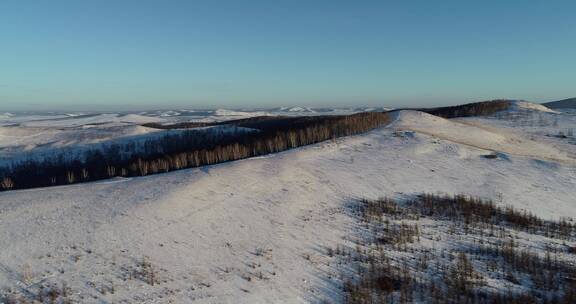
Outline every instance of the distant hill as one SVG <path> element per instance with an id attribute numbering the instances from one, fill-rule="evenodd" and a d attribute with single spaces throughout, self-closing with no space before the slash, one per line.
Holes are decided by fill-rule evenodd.
<path id="1" fill-rule="evenodd" d="M 544 103 L 542 104 L 549 108 L 557 108 L 555 109 L 562 108 L 576 108 L 576 98 L 568 98 L 570 99 L 565 99 L 563 100 L 550 102 Z"/>

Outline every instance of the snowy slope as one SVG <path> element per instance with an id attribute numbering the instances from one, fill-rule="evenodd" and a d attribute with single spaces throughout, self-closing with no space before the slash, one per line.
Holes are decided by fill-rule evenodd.
<path id="1" fill-rule="evenodd" d="M 511 110 L 514 111 L 520 110 L 539 111 L 544 112 L 555 113 L 557 112 L 553 110 L 545 106 L 545 105 L 534 103 L 523 101 L 513 101 L 512 104 Z"/>
<path id="2" fill-rule="evenodd" d="M 240 303 L 313 303 L 339 300 L 337 276 L 325 255 L 325 249 L 341 243 L 355 222 L 343 211 L 350 198 L 392 196 L 425 192 L 465 193 L 490 198 L 502 197 L 502 203 L 529 210 L 545 218 L 576 217 L 576 167 L 560 151 L 546 150 L 537 142 L 523 142 L 501 126 L 486 126 L 492 119 L 475 120 L 476 126 L 441 119 L 417 112 L 401 111 L 393 125 L 366 134 L 301 148 L 270 156 L 134 179 L 119 179 L 86 184 L 0 193 L 0 288 L 35 294 L 40 285 L 67 283 L 71 298 L 84 303 L 120 302 L 137 303 Z M 143 260 L 151 264 L 157 281 L 152 286 L 139 270 Z M 481 157 L 496 150 L 511 150 L 495 160 Z M 519 152 L 515 144 L 523 145 Z"/>
<path id="3" fill-rule="evenodd" d="M 41 115 L 37 114 L 11 115 L 5 118 L 0 118 L 0 167 L 26 159 L 38 159 L 58 153 L 60 149 L 65 148 L 79 151 L 87 149 L 89 144 L 93 149 L 96 144 L 115 141 L 118 143 L 124 140 L 143 140 L 155 134 L 161 135 L 160 130 L 141 126 L 140 124 L 151 122 L 164 122 L 162 118 L 150 117 L 134 114 L 65 114 Z"/>
<path id="4" fill-rule="evenodd" d="M 82 159 L 88 151 L 104 150 L 112 145 L 125 146 L 129 144 L 135 147 L 123 152 L 122 156 L 129 157 L 132 153 L 136 153 L 146 141 L 153 140 L 169 135 L 174 135 L 188 131 L 184 129 L 164 130 L 145 127 L 138 125 L 128 125 L 124 126 L 102 126 L 95 128 L 89 127 L 70 130 L 64 130 L 33 128 L 0 127 L 0 167 L 32 160 L 40 160 L 48 158 L 63 157 L 68 160 L 75 159 Z M 206 132 L 254 132 L 254 129 L 244 128 L 228 125 L 197 128 Z"/>
<path id="5" fill-rule="evenodd" d="M 544 159 L 574 163 L 574 159 L 569 156 L 568 154 L 546 144 L 531 140 L 528 137 L 512 133 L 505 130 L 479 124 L 474 125 L 466 122 L 466 120 L 449 120 L 422 112 L 416 111 L 403 110 L 395 113 L 395 120 L 390 126 L 398 130 L 409 130 L 466 145 L 496 152 L 502 152 L 517 155 L 534 157 Z"/>
<path id="6" fill-rule="evenodd" d="M 50 157 L 61 154 L 68 154 L 69 157 L 75 157 L 92 148 L 92 150 L 101 148 L 105 145 L 116 144 L 124 144 L 130 142 L 143 142 L 148 139 L 165 135 L 167 132 L 157 129 L 149 128 L 137 125 L 109 125 L 111 126 L 88 127 L 69 129 L 43 128 L 0 127 L 0 166 L 4 166 L 22 161 L 31 159 L 40 160 L 46 157 Z"/>
<path id="7" fill-rule="evenodd" d="M 452 121 L 480 127 L 495 132 L 506 134 L 511 134 L 515 137 L 526 139 L 527 137 L 532 142 L 537 142 L 541 145 L 544 145 L 557 150 L 573 159 L 576 158 L 576 150 L 574 147 L 576 143 L 576 137 L 574 137 L 576 129 L 576 112 L 567 111 L 563 112 L 559 112 L 544 110 L 538 110 L 538 105 L 531 104 L 529 107 L 522 109 L 513 109 L 497 113 L 489 117 L 478 118 L 474 117 L 461 118 Z"/>

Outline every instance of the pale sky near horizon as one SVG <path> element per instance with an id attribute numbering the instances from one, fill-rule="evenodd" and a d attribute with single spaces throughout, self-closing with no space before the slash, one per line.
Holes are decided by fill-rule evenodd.
<path id="1" fill-rule="evenodd" d="M 420 106 L 443 105 L 500 98 L 508 98 L 544 101 L 576 96 L 575 76 L 576 60 L 576 1 L 538 1 L 534 0 L 480 1 L 447 0 L 441 1 L 323 1 L 178 1 L 174 0 L 74 1 L 7 0 L 0 2 L 0 111 L 21 110 L 84 110 L 177 108 L 309 106 Z"/>

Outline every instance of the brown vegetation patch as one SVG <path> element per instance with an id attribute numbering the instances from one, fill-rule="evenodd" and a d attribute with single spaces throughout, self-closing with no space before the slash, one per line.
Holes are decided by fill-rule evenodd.
<path id="1" fill-rule="evenodd" d="M 576 237 L 576 226 L 567 219 L 552 221 L 542 219 L 528 212 L 516 210 L 512 207 L 499 207 L 492 201 L 461 195 L 440 195 L 425 194 L 401 202 L 388 198 L 373 200 L 361 200 L 354 204 L 352 210 L 360 222 L 356 235 L 355 248 L 338 247 L 329 251 L 329 255 L 338 259 L 352 272 L 344 272 L 343 289 L 346 303 L 409 303 L 413 302 L 434 303 L 576 303 L 576 263 L 571 253 Z"/>

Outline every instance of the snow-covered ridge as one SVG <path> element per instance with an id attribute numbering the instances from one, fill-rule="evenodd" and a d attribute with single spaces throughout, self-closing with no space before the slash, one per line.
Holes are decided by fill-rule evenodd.
<path id="1" fill-rule="evenodd" d="M 214 111 L 214 115 L 218 116 L 247 117 L 264 116 L 271 115 L 267 112 L 258 111 L 254 112 L 238 111 L 232 110 L 222 109 L 218 109 Z"/>
<path id="2" fill-rule="evenodd" d="M 7 112 L 5 113 L 0 114 L 0 119 L 5 119 L 10 118 L 14 116 L 14 114 Z"/>
<path id="3" fill-rule="evenodd" d="M 27 127 L 59 128 L 68 128 L 86 125 L 106 124 L 110 125 L 115 124 L 135 124 L 154 123 L 164 122 L 164 119 L 157 117 L 152 117 L 135 114 L 121 114 L 113 113 L 109 114 L 86 115 L 68 116 L 66 118 L 39 120 L 22 122 L 19 126 Z"/>

